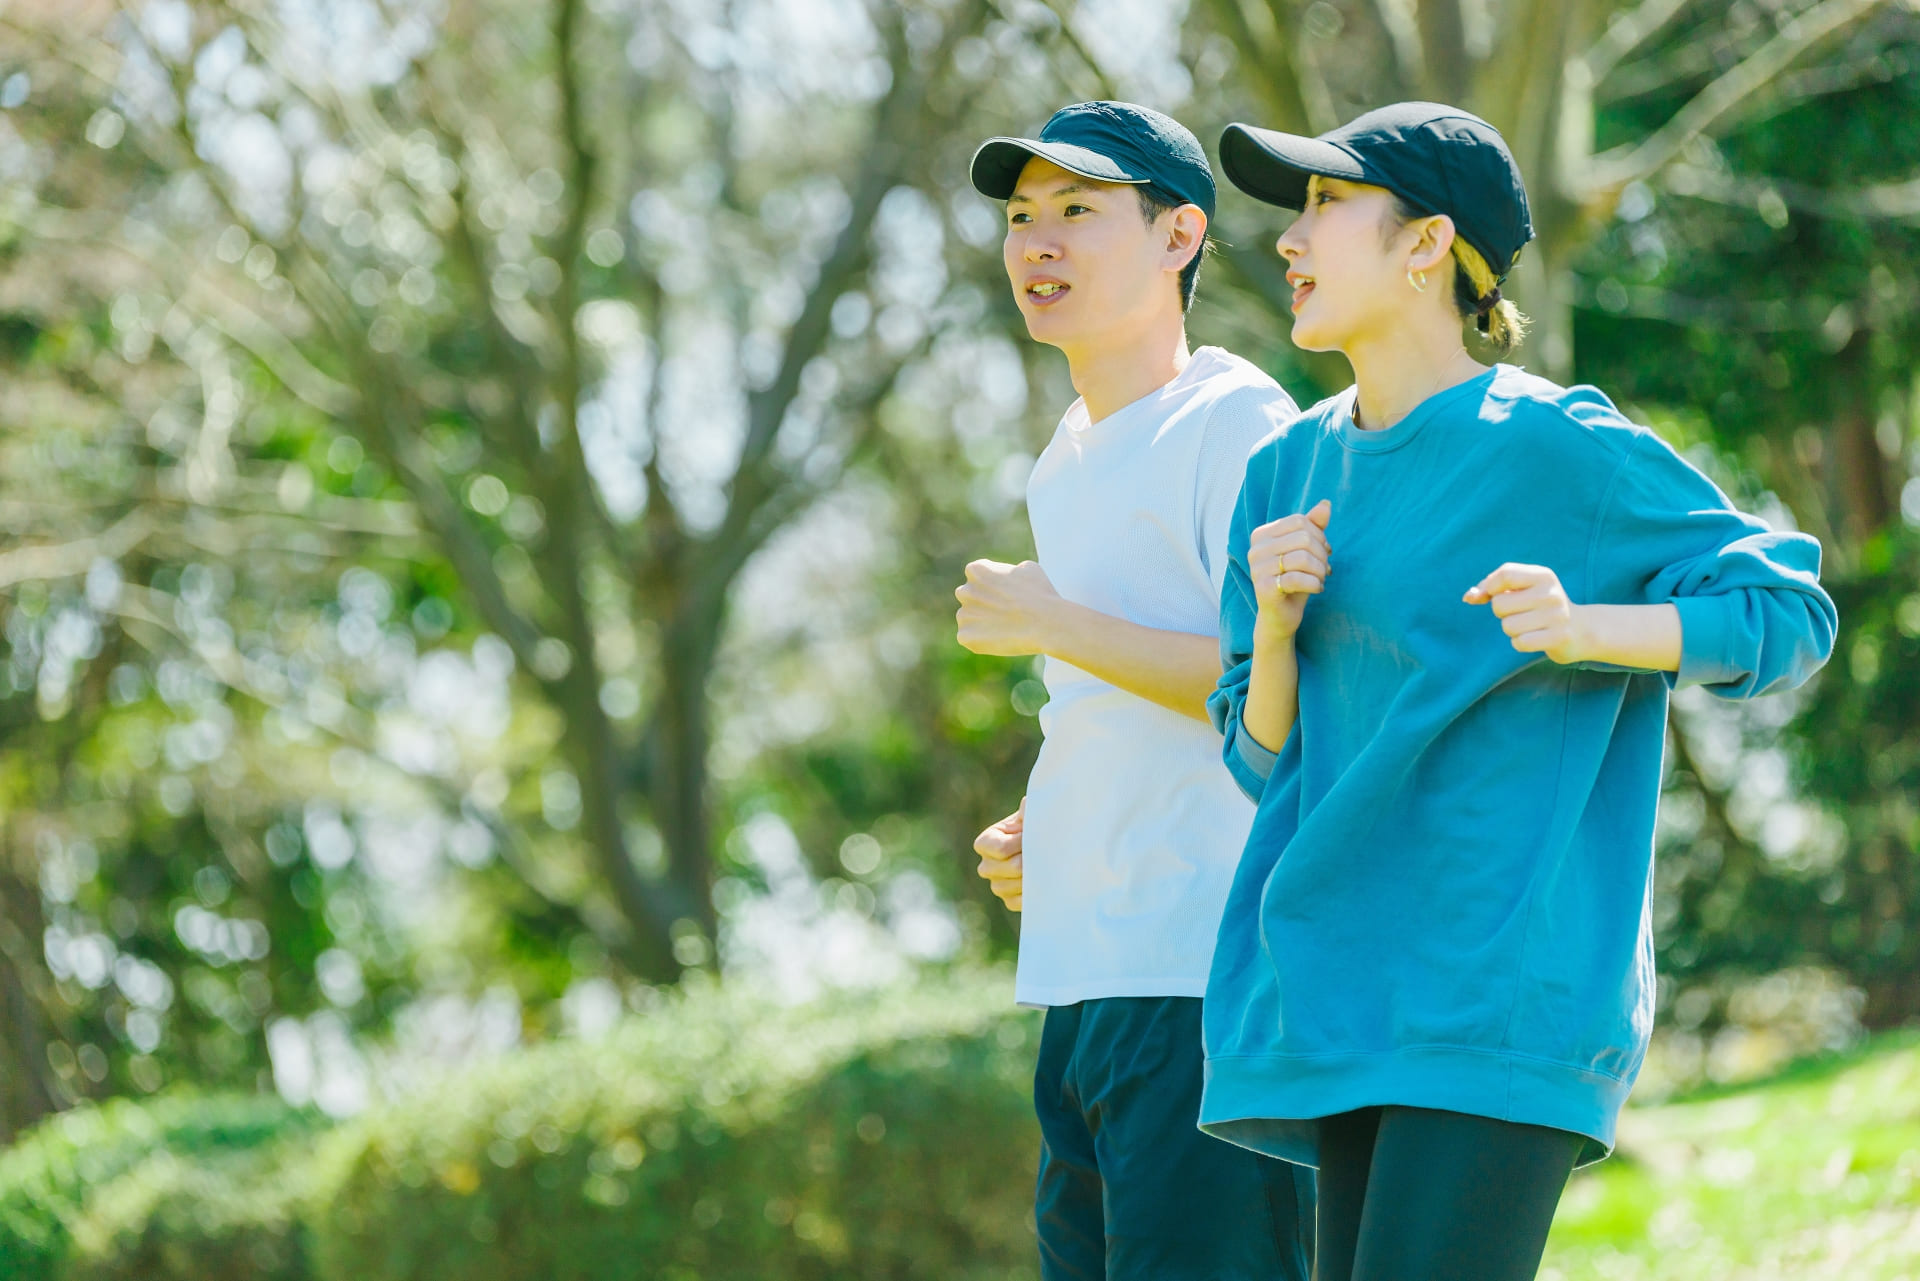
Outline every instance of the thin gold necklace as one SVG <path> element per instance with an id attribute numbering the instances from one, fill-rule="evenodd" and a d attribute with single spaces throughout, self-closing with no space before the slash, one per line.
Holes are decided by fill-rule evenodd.
<path id="1" fill-rule="evenodd" d="M 1411 405 L 1406 414 L 1377 430 L 1387 430 L 1401 421 L 1426 400 L 1439 392 L 1448 375 L 1447 366 L 1455 362 L 1457 357 L 1464 356 L 1472 360 L 1464 345 L 1456 347 L 1456 352 L 1450 356 L 1438 376 L 1423 395 Z M 1363 426 L 1361 418 L 1359 396 L 1356 388 L 1353 416 L 1355 427 L 1361 430 L 1371 430 Z"/>

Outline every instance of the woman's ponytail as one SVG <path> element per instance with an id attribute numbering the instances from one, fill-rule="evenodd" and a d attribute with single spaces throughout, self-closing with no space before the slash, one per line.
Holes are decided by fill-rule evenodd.
<path id="1" fill-rule="evenodd" d="M 1483 256 L 1462 238 L 1456 236 L 1452 249 L 1455 265 L 1455 303 L 1462 316 L 1474 318 L 1477 327 L 1497 354 L 1503 358 L 1520 346 L 1530 321 L 1513 302 L 1502 297 L 1498 281 Z"/>

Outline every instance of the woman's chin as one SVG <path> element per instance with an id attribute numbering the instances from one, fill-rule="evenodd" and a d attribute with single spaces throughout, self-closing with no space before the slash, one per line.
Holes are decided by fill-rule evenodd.
<path id="1" fill-rule="evenodd" d="M 1338 340 L 1327 331 L 1327 327 L 1309 315 L 1298 315 L 1294 319 L 1291 335 L 1292 344 L 1303 351 L 1322 352 L 1338 349 Z"/>

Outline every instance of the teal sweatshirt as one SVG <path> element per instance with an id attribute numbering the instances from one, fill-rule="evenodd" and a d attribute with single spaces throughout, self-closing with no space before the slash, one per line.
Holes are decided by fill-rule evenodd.
<path id="1" fill-rule="evenodd" d="M 1225 911 L 1205 999 L 1207 1076 L 1200 1121 L 1207 1132 L 1289 1161 L 1317 1165 L 1315 1119 L 1370 1105 L 1414 1105 L 1547 1126 L 1587 1135 L 1586 1162 L 1612 1150 L 1616 1119 L 1642 1061 L 1655 1009 L 1649 887 L 1669 688 L 1692 683 L 1734 700 L 1796 686 L 1821 666 L 1835 641 L 1836 609 L 1818 583 L 1819 543 L 1737 512 L 1713 483 L 1589 386 L 1566 389 L 1505 364 L 1431 398 L 1386 431 L 1354 427 L 1351 388 L 1291 421 L 1252 453 L 1231 533 L 1220 628 L 1225 673 L 1209 705 L 1231 773 L 1259 806 Z M 1489 606 L 1462 603 L 1462 593 L 1507 561 L 1550 566 L 1576 603 L 1675 604 L 1684 630 L 1678 675 L 1556 663 L 1514 650 Z M 1241 728 L 1257 609 L 1245 561 L 1251 530 L 1329 499 L 1332 567 L 1324 592 L 1309 599 L 1297 637 L 1300 711 L 1291 734 L 1274 754 Z"/>

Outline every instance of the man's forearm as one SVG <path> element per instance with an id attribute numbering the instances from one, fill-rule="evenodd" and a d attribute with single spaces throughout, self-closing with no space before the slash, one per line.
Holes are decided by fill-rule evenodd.
<path id="1" fill-rule="evenodd" d="M 1043 652 L 1128 692 L 1196 720 L 1207 721 L 1206 703 L 1221 675 L 1219 648 L 1216 638 L 1146 627 L 1062 600 L 1049 619 L 1043 634 Z"/>
<path id="2" fill-rule="evenodd" d="M 1279 634 L 1257 622 L 1247 696 L 1241 712 L 1241 728 L 1260 746 L 1277 754 L 1291 732 L 1298 713 L 1298 667 L 1293 635 Z"/>

